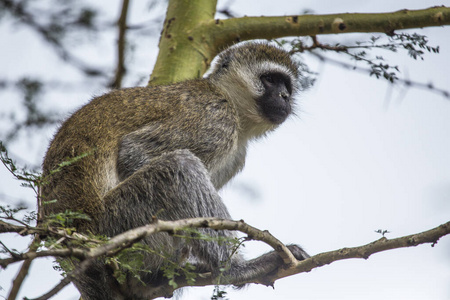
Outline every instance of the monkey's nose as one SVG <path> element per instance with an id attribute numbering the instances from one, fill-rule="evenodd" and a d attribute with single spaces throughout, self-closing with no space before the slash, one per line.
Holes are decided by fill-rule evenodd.
<path id="1" fill-rule="evenodd" d="M 289 94 L 288 94 L 285 92 L 280 92 L 279 95 L 281 97 L 286 101 L 290 100 L 289 99 Z"/>

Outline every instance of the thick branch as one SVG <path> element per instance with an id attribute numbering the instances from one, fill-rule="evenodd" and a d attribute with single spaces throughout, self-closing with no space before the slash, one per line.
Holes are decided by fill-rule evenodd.
<path id="1" fill-rule="evenodd" d="M 204 66 L 205 56 L 202 48 L 193 47 L 194 41 L 190 33 L 193 29 L 203 25 L 212 20 L 214 17 L 217 0 L 202 0 L 188 1 L 170 0 L 168 6 L 167 12 L 162 33 L 160 38 L 158 58 L 154 67 L 149 84 L 166 84 L 200 77 L 204 72 L 200 72 L 202 64 Z M 206 35 L 203 38 L 206 46 Z"/>
<path id="2" fill-rule="evenodd" d="M 215 38 L 215 45 L 219 45 L 223 47 L 225 42 L 228 45 L 240 40 L 261 39 L 271 39 L 292 36 L 313 36 L 321 34 L 330 34 L 364 32 L 378 32 L 391 34 L 396 30 L 437 26 L 450 25 L 450 7 L 441 6 L 420 10 L 403 10 L 395 12 L 385 13 L 352 13 L 320 15 L 303 15 L 271 17 L 248 17 L 223 20 L 211 22 L 208 26 L 205 26 L 201 29 L 202 33 L 208 32 L 211 38 Z"/>
<path id="3" fill-rule="evenodd" d="M 356 32 L 378 32 L 391 34 L 396 30 L 437 26 L 450 25 L 450 8 L 442 6 L 419 10 L 404 10 L 387 13 L 354 13 L 319 15 L 303 15 L 268 17 L 253 17 L 233 18 L 225 20 L 214 20 L 211 13 L 212 8 L 210 4 L 206 9 L 195 1 L 170 1 L 160 45 L 160 52 L 152 76 L 151 84 L 165 84 L 199 77 L 206 71 L 215 55 L 223 49 L 237 42 L 254 39 L 272 39 L 293 36 L 311 36 L 323 34 L 349 33 Z M 196 18 L 185 16 L 194 13 Z"/>

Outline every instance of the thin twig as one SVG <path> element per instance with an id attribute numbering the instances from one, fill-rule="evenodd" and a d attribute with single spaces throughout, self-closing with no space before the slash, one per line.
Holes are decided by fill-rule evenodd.
<path id="1" fill-rule="evenodd" d="M 29 259 L 33 259 L 41 257 L 51 257 L 49 256 L 58 257 L 75 257 L 81 260 L 92 256 L 89 250 L 78 248 L 67 248 L 63 249 L 57 249 L 42 251 L 35 252 L 17 253 L 11 253 L 12 257 L 0 259 L 0 266 L 3 268 L 13 263 Z"/>
<path id="2" fill-rule="evenodd" d="M 37 298 L 31 299 L 28 300 L 46 300 L 50 298 L 55 295 L 72 281 L 72 279 L 68 276 L 64 278 L 63 278 L 58 285 L 55 286 L 55 287 L 45 294 Z"/>
<path id="3" fill-rule="evenodd" d="M 28 274 L 29 269 L 33 260 L 32 258 L 24 261 L 18 273 L 13 281 L 13 285 L 11 289 L 7 299 L 10 300 L 15 300 L 24 280 Z M 35 252 L 38 248 L 40 243 L 40 239 L 38 235 L 36 235 L 31 244 L 28 252 Z"/>
<path id="4" fill-rule="evenodd" d="M 443 97 L 449 99 L 450 97 L 450 91 L 438 88 L 436 88 L 433 84 L 429 83 L 424 83 L 415 81 L 408 79 L 397 78 L 394 82 L 399 82 L 408 87 L 430 90 L 429 91 L 439 94 Z M 365 73 L 369 73 L 372 71 L 366 68 L 360 67 L 347 63 L 324 56 L 314 52 L 309 52 L 314 56 L 316 56 L 319 60 L 337 65 L 344 68 Z"/>
<path id="5" fill-rule="evenodd" d="M 297 45 L 300 47 L 291 51 L 292 54 L 298 52 L 303 52 L 307 51 L 321 60 L 335 64 L 345 68 L 368 73 L 371 75 L 374 74 L 372 70 L 365 68 L 359 67 L 340 61 L 329 58 L 315 52 L 312 50 L 318 49 L 328 51 L 332 51 L 348 55 L 356 61 L 363 61 L 367 63 L 371 66 L 378 66 L 372 60 L 362 57 L 348 51 L 348 49 L 353 49 L 364 48 L 362 49 L 381 48 L 391 50 L 386 48 L 389 46 L 404 46 L 400 43 L 375 45 L 360 45 L 350 46 L 340 45 L 332 46 L 328 44 L 324 44 L 319 42 L 316 36 L 311 36 L 313 44 L 310 46 Z M 446 90 L 434 87 L 431 83 L 427 84 L 405 79 L 398 78 L 395 74 L 388 73 L 387 68 L 384 72 L 390 76 L 395 76 L 390 78 L 390 83 L 400 82 L 406 86 L 411 87 L 425 89 L 441 94 L 444 98 L 450 98 L 450 92 Z M 398 71 L 397 67 L 390 67 L 390 69 L 394 69 Z"/>

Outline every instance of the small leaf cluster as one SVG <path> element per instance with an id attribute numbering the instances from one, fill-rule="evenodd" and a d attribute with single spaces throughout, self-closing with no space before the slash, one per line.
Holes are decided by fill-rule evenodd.
<path id="1" fill-rule="evenodd" d="M 300 91 L 304 91 L 310 89 L 315 83 L 318 73 L 311 70 L 308 65 L 304 62 L 302 57 L 299 55 L 294 56 L 300 75 L 299 80 L 299 85 Z M 301 39 L 296 39 L 297 43 L 293 43 L 282 39 L 280 40 L 272 40 L 281 47 L 287 47 L 291 48 L 290 53 L 294 54 L 303 51 L 298 51 L 302 44 Z"/>
<path id="2" fill-rule="evenodd" d="M 217 285 L 214 287 L 213 294 L 211 297 L 211 300 L 227 300 L 230 298 L 226 298 L 227 292 L 218 285 Z"/>
<path id="3" fill-rule="evenodd" d="M 37 220 L 37 213 L 34 211 L 29 212 L 22 217 L 21 220 L 16 216 L 16 214 L 26 209 L 26 207 L 19 206 L 14 208 L 13 208 L 9 205 L 5 206 L 0 206 L 0 219 L 11 220 L 9 221 L 14 221 L 24 226 L 29 227 L 32 222 L 36 222 Z"/>
<path id="4" fill-rule="evenodd" d="M 94 153 L 96 149 L 92 149 L 92 150 L 81 154 L 72 158 L 68 158 L 64 161 L 59 164 L 58 164 L 57 168 L 54 169 L 50 171 L 49 176 L 61 171 L 63 168 L 69 166 L 86 157 L 93 154 Z"/>
<path id="5" fill-rule="evenodd" d="M 21 186 L 26 187 L 32 188 L 37 195 L 37 189 L 35 189 L 39 186 L 40 178 L 41 178 L 36 172 L 31 172 L 24 168 L 18 168 L 15 163 L 8 155 L 7 149 L 0 140 L 0 160 L 6 168 L 17 180 L 21 181 Z"/>
<path id="6" fill-rule="evenodd" d="M 377 229 L 379 230 L 376 230 L 373 232 L 381 234 L 383 237 L 388 233 L 390 233 L 390 231 L 381 229 Z"/>
<path id="7" fill-rule="evenodd" d="M 46 221 L 47 224 L 51 224 L 51 226 L 60 227 L 71 230 L 76 231 L 74 227 L 76 221 L 78 220 L 91 221 L 91 218 L 87 215 L 81 212 L 77 211 L 65 210 L 64 212 L 58 213 L 49 214 L 45 221 Z"/>
<path id="8" fill-rule="evenodd" d="M 178 288 L 178 284 L 176 282 L 176 278 L 182 278 L 187 281 L 188 285 L 194 285 L 196 281 L 197 273 L 195 272 L 196 268 L 195 266 L 188 262 L 185 262 L 181 267 L 178 263 L 166 258 L 164 264 L 161 268 L 163 272 L 164 277 L 166 277 L 169 281 L 167 283 L 175 289 Z"/>
<path id="9" fill-rule="evenodd" d="M 406 50 L 409 56 L 415 59 L 424 59 L 425 51 L 432 53 L 439 53 L 439 47 L 429 46 L 427 37 L 416 33 L 411 34 L 405 33 L 394 33 L 388 37 L 388 43 L 380 43 L 382 36 L 373 36 L 367 41 L 355 41 L 353 45 L 343 45 L 338 43 L 333 45 L 319 43 L 314 35 L 312 38 L 313 43 L 310 47 L 302 38 L 295 39 L 290 42 L 292 48 L 291 53 L 299 53 L 308 51 L 317 56 L 323 60 L 327 59 L 314 51 L 318 49 L 324 51 L 331 51 L 349 56 L 353 60 L 357 62 L 364 62 L 369 68 L 369 75 L 378 78 L 383 78 L 392 83 L 399 79 L 398 74 L 400 71 L 398 66 L 387 63 L 383 57 L 379 55 L 371 56 L 369 51 L 375 49 L 381 49 L 393 52 L 397 52 L 400 49 Z M 352 68 L 356 69 L 356 66 Z"/>
<path id="10" fill-rule="evenodd" d="M 142 274 L 151 273 L 150 271 L 144 268 L 144 258 L 146 254 L 155 252 L 149 247 L 141 243 L 136 243 L 127 248 L 122 250 L 115 255 L 110 257 L 106 257 L 105 262 L 110 265 L 112 264 L 117 266 L 114 271 L 114 276 L 119 283 L 123 285 L 126 281 L 127 276 L 131 276 L 139 281 L 144 285 L 145 285 L 141 278 Z"/>
<path id="11" fill-rule="evenodd" d="M 424 60 L 424 50 L 433 53 L 439 53 L 439 46 L 435 47 L 429 46 L 426 36 L 415 33 L 411 34 L 403 33 L 399 34 L 394 34 L 389 37 L 389 43 L 385 44 L 379 44 L 378 42 L 381 37 L 372 36 L 369 42 L 355 42 L 357 46 L 350 46 L 345 49 L 355 49 L 359 48 L 370 49 L 378 48 L 387 50 L 392 52 L 396 52 L 400 49 L 405 49 L 411 58 Z M 366 51 L 362 51 L 354 53 L 346 51 L 347 54 L 357 61 L 364 61 L 370 66 L 370 76 L 374 75 L 378 78 L 382 77 L 393 83 L 398 77 L 397 75 L 400 71 L 398 66 L 393 66 L 387 63 L 384 63 L 384 58 L 381 56 L 375 56 L 375 58 L 369 58 Z"/>
<path id="12" fill-rule="evenodd" d="M 394 42 L 400 42 L 399 45 L 401 45 L 404 49 L 408 51 L 408 55 L 414 59 L 421 58 L 419 59 L 423 60 L 424 50 L 431 53 L 439 53 L 439 46 L 433 47 L 428 45 L 428 40 L 426 36 L 417 34 L 418 33 L 408 34 L 403 33 L 401 34 L 397 34 L 393 35 L 390 39 Z"/>

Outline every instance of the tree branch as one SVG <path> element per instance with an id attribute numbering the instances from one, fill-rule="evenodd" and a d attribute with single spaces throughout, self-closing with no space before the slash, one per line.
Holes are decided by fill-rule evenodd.
<path id="1" fill-rule="evenodd" d="M 71 277 L 67 276 L 68 277 L 63 278 L 57 285 L 48 292 L 41 296 L 37 298 L 29 299 L 32 300 L 46 300 L 50 298 L 55 295 L 72 281 Z"/>
<path id="2" fill-rule="evenodd" d="M 63 249 L 57 249 L 42 251 L 21 253 L 17 253 L 8 258 L 0 259 L 0 267 L 5 268 L 10 264 L 21 261 L 29 259 L 33 259 L 41 257 L 51 257 L 49 256 L 58 257 L 75 257 L 82 260 L 92 256 L 90 255 L 90 250 L 85 250 L 76 248 L 67 248 Z"/>
<path id="3" fill-rule="evenodd" d="M 18 273 L 13 281 L 13 284 L 7 299 L 10 300 L 15 300 L 24 280 L 28 274 L 29 269 L 33 260 L 34 259 L 26 259 L 22 265 Z M 40 241 L 39 237 L 37 235 L 33 240 L 29 248 L 28 254 L 29 253 L 34 252 L 38 249 Z"/>
<path id="4" fill-rule="evenodd" d="M 395 30 L 450 25 L 450 7 L 442 6 L 419 10 L 404 10 L 386 13 L 354 13 L 319 15 L 304 15 L 269 17 L 251 17 L 237 18 L 222 20 L 217 20 L 204 27 L 199 30 L 203 34 L 208 31 L 210 35 L 214 40 L 215 49 L 219 49 L 241 40 L 260 39 L 271 39 L 292 36 L 313 36 L 323 34 L 330 34 L 364 32 L 378 32 L 385 33 L 389 35 L 393 34 Z"/>
<path id="5" fill-rule="evenodd" d="M 237 42 L 254 39 L 272 39 L 293 36 L 313 36 L 323 34 L 350 33 L 359 32 L 379 32 L 389 34 L 393 34 L 395 30 L 450 25 L 450 7 L 441 6 L 420 10 L 404 10 L 387 13 L 354 13 L 319 15 L 304 15 L 265 17 L 250 17 L 234 18 L 223 20 L 213 19 L 214 14 L 212 5 L 214 1 L 202 0 L 202 3 L 191 1 L 174 1 L 170 1 L 159 46 L 160 50 L 149 84 L 165 84 L 199 77 L 205 73 L 211 62 L 218 52 Z"/>
<path id="6" fill-rule="evenodd" d="M 444 89 L 436 87 L 431 83 L 426 83 L 420 82 L 405 78 L 397 78 L 394 83 L 400 83 L 407 87 L 411 87 L 430 91 L 436 93 L 445 98 L 450 99 L 450 92 Z M 348 63 L 324 56 L 316 52 L 311 51 L 310 54 L 316 57 L 321 61 L 336 65 L 349 70 L 356 71 L 368 74 L 370 74 L 371 70 L 367 68 L 360 67 L 353 64 Z"/>
<path id="7" fill-rule="evenodd" d="M 283 259 L 284 264 L 273 275 L 263 274 L 257 274 L 252 281 L 246 283 L 274 282 L 279 279 L 296 274 L 310 271 L 315 268 L 329 264 L 335 261 L 352 258 L 369 258 L 372 254 L 392 249 L 415 246 L 426 243 L 432 243 L 433 247 L 441 237 L 450 234 L 450 221 L 430 230 L 420 233 L 393 239 L 382 238 L 376 241 L 363 246 L 348 248 L 322 253 L 302 261 L 297 261 L 288 248 L 267 231 L 262 231 L 247 224 L 243 221 L 236 221 L 213 218 L 194 218 L 175 221 L 167 221 L 155 220 L 150 224 L 127 231 L 112 238 L 106 243 L 95 248 L 83 249 L 60 249 L 36 252 L 29 252 L 22 254 L 17 254 L 10 258 L 0 260 L 0 265 L 5 266 L 12 262 L 46 256 L 67 257 L 73 256 L 81 260 L 81 264 L 50 292 L 45 295 L 53 294 L 58 291 L 76 276 L 82 276 L 82 272 L 97 258 L 101 256 L 111 256 L 117 254 L 119 249 L 124 249 L 150 235 L 160 232 L 175 232 L 184 230 L 188 228 L 209 228 L 217 230 L 236 230 L 247 234 L 249 239 L 257 240 L 265 242 L 277 251 Z M 165 296 L 173 289 L 165 283 L 158 286 L 152 286 L 150 293 L 153 298 Z M 216 280 L 210 273 L 198 274 L 195 286 L 215 285 Z M 178 288 L 188 286 L 188 282 L 182 278 L 177 279 Z M 264 282 L 258 279 L 264 275 Z M 40 299 L 46 299 L 44 294 Z M 233 284 L 232 280 L 229 284 Z"/>
<path id="8" fill-rule="evenodd" d="M 388 239 L 384 237 L 378 240 L 363 246 L 348 248 L 344 248 L 337 250 L 318 254 L 310 258 L 303 261 L 299 261 L 296 265 L 288 269 L 281 269 L 273 277 L 274 280 L 300 273 L 308 272 L 315 268 L 327 265 L 333 262 L 345 259 L 354 258 L 359 258 L 368 259 L 373 254 L 384 251 L 393 249 L 416 246 L 421 244 L 430 243 L 434 246 L 441 237 L 450 234 L 450 222 L 448 222 L 432 229 L 419 233 L 393 239 Z"/>
<path id="9" fill-rule="evenodd" d="M 420 233 L 411 235 L 389 240 L 384 237 L 376 241 L 363 246 L 349 248 L 345 248 L 315 255 L 308 259 L 301 261 L 297 261 L 294 265 L 281 267 L 275 274 L 269 277 L 265 274 L 266 278 L 270 279 L 274 282 L 279 279 L 289 276 L 310 271 L 315 268 L 329 264 L 335 261 L 352 258 L 361 258 L 368 259 L 372 254 L 392 249 L 415 246 L 426 243 L 432 243 L 433 247 L 439 239 L 444 236 L 450 234 L 450 221 L 433 229 Z M 215 280 L 208 274 L 204 274 L 196 280 L 195 286 L 204 286 L 214 284 Z M 152 289 L 151 299 L 163 296 L 167 293 L 167 287 L 158 286 Z M 178 287 L 190 286 L 186 282 L 177 280 Z M 214 226 L 209 228 L 218 229 L 226 229 L 221 226 L 218 228 Z M 261 283 L 256 280 L 248 283 Z M 239 230 L 242 228 L 237 228 L 235 230 Z"/>
<path id="10" fill-rule="evenodd" d="M 298 261 L 294 258 L 295 263 L 284 264 L 272 277 L 267 274 L 262 274 L 272 282 L 282 278 L 304 272 L 308 272 L 315 268 L 329 264 L 335 261 L 351 258 L 363 258 L 367 259 L 372 254 L 392 249 L 415 246 L 425 243 L 433 243 L 433 246 L 442 237 L 450 233 L 450 221 L 433 229 L 420 233 L 389 240 L 384 237 L 372 243 L 363 246 L 351 248 L 345 248 L 316 255 L 303 261 Z M 234 221 L 209 218 L 198 218 L 196 219 L 189 219 L 170 222 L 163 221 L 159 221 L 154 225 L 149 225 L 134 229 L 119 235 L 114 243 L 121 241 L 129 241 L 130 238 L 134 239 L 141 238 L 145 235 L 156 233 L 154 230 L 161 231 L 169 231 L 176 230 L 188 227 L 207 227 L 218 230 L 237 230 L 248 234 L 252 239 L 266 242 L 275 249 L 277 248 L 277 239 L 272 240 L 271 236 L 268 232 L 259 230 L 246 224 L 242 221 Z M 210 273 L 200 274 L 196 281 L 195 286 L 203 286 L 216 284 L 215 278 L 211 277 Z M 152 287 L 151 298 L 155 298 L 167 295 L 168 289 L 168 285 Z M 178 288 L 190 285 L 185 280 L 177 280 Z M 261 283 L 257 278 L 254 281 L 246 283 Z"/>
<path id="11" fill-rule="evenodd" d="M 13 232 L 17 233 L 21 235 L 27 235 L 36 233 L 40 231 L 42 231 L 41 230 L 31 227 L 22 226 L 20 225 L 16 225 L 9 223 L 0 220 L 0 233 L 9 233 Z"/>
<path id="12" fill-rule="evenodd" d="M 123 0 L 121 12 L 117 25 L 119 29 L 119 33 L 117 43 L 117 66 L 114 79 L 110 85 L 113 88 L 120 88 L 122 85 L 122 81 L 123 77 L 126 72 L 124 61 L 125 60 L 125 56 L 126 40 L 125 36 L 127 28 L 127 16 L 129 5 L 129 0 Z"/>
<path id="13" fill-rule="evenodd" d="M 202 37 L 198 36 L 198 41 L 204 40 L 198 45 L 191 34 L 195 28 L 202 27 L 214 18 L 217 2 L 217 0 L 205 0 L 187 1 L 169 0 L 168 7 L 160 39 L 158 57 L 153 70 L 149 84 L 153 85 L 158 84 L 164 84 L 182 81 L 195 78 L 200 78 L 206 69 L 205 59 L 208 55 L 208 51 L 204 49 L 208 42 L 209 34 Z"/>

